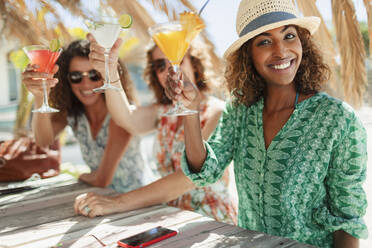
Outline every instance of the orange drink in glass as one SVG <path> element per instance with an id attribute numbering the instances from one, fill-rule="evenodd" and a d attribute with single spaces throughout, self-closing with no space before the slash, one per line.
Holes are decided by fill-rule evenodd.
<path id="1" fill-rule="evenodd" d="M 154 34 L 153 38 L 156 43 L 171 63 L 173 65 L 179 65 L 181 62 L 190 44 L 186 40 L 186 32 L 182 29 L 182 25 L 178 22 L 171 22 L 173 23 L 168 23 L 161 26 L 161 28 L 164 28 L 164 31 L 160 31 Z"/>
<path id="2" fill-rule="evenodd" d="M 191 42 L 201 31 L 204 27 L 204 25 L 199 16 L 191 12 L 185 12 L 180 15 L 180 21 L 177 21 L 159 24 L 149 28 L 149 32 L 157 46 L 160 48 L 172 65 L 173 69 L 180 78 L 180 70 L 179 66 L 189 47 Z M 177 102 L 174 108 L 169 110 L 169 111 L 163 115 L 185 115 L 194 114 L 198 111 L 188 109 L 183 106 L 181 102 Z"/>

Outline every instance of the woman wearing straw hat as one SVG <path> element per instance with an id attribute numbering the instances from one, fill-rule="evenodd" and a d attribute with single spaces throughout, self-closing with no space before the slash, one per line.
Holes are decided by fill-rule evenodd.
<path id="1" fill-rule="evenodd" d="M 317 29 L 320 22 L 318 17 L 299 17 L 291 0 L 242 0 L 240 5 L 237 17 L 237 31 L 240 37 L 227 50 L 224 55 L 227 61 L 226 78 L 227 85 L 232 95 L 232 101 L 227 106 L 214 133 L 207 142 L 203 141 L 200 130 L 198 115 L 186 116 L 184 120 L 185 134 L 185 151 L 181 167 L 196 185 L 203 186 L 214 182 L 221 177 L 226 167 L 233 159 L 239 200 L 238 223 L 240 227 L 286 237 L 305 243 L 322 247 L 358 247 L 358 238 L 367 238 L 367 228 L 361 217 L 365 214 L 367 202 L 362 186 L 366 171 L 366 132 L 350 106 L 319 91 L 323 83 L 327 81 L 330 72 L 328 66 L 324 64 L 319 51 L 314 45 L 311 36 Z M 171 72 L 168 82 L 167 95 L 173 99 L 181 100 L 188 108 L 199 109 L 199 92 L 184 78 L 183 86 L 178 85 Z"/>

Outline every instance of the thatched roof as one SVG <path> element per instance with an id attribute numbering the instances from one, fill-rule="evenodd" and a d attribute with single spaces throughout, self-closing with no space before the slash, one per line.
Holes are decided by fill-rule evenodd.
<path id="1" fill-rule="evenodd" d="M 364 61 L 366 55 L 352 0 L 327 0 L 332 2 L 332 9 L 336 40 L 336 45 L 323 21 L 319 32 L 315 35 L 322 49 L 326 54 L 325 58 L 335 73 L 329 86 L 348 102 L 357 107 L 361 105 L 367 82 Z M 69 11 L 72 15 L 83 19 L 88 18 L 89 13 L 84 7 L 88 1 L 72 0 L 35 0 L 31 1 L 19 0 L 1 0 L 0 5 L 0 13 L 1 17 L 0 28 L 1 34 L 9 40 L 17 39 L 21 46 L 28 44 L 44 43 L 54 38 L 62 38 L 66 43 L 75 38 L 72 32 L 64 25 L 64 21 L 58 13 L 57 8 L 62 7 Z M 138 45 L 125 52 L 125 62 L 139 63 L 145 54 L 144 46 L 150 39 L 146 29 L 154 23 L 151 15 L 142 5 L 146 0 L 138 1 L 134 0 L 127 1 L 107 0 L 100 0 L 101 6 L 101 11 L 107 11 L 114 14 L 129 13 L 135 21 L 131 29 L 132 35 L 138 39 Z M 189 0 L 147 0 L 156 9 L 164 13 L 171 19 L 175 19 L 181 6 L 195 11 Z M 313 15 L 321 17 L 320 13 L 315 4 L 316 0 L 293 0 L 304 15 Z M 368 14 L 368 24 L 370 40 L 370 51 L 372 51 L 372 0 L 363 0 Z M 209 52 L 214 59 L 215 68 L 222 74 L 222 63 L 220 59 L 214 52 L 214 45 L 203 35 L 204 40 L 211 46 Z M 340 66 L 336 62 L 337 53 L 341 60 Z M 54 20 L 48 24 L 46 20 Z M 33 2 L 32 7 L 28 2 Z"/>

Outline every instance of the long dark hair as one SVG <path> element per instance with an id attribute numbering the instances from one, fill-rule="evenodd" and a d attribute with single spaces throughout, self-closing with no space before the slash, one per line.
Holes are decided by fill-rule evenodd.
<path id="1" fill-rule="evenodd" d="M 88 58 L 90 51 L 90 45 L 89 41 L 85 40 L 76 40 L 71 43 L 68 47 L 64 49 L 56 63 L 59 65 L 59 72 L 54 76 L 58 78 L 59 82 L 50 92 L 50 99 L 54 106 L 60 110 L 62 114 L 63 113 L 73 117 L 77 120 L 77 117 L 84 113 L 84 106 L 74 94 L 72 91 L 70 83 L 67 77 L 71 61 L 75 57 L 79 57 Z M 131 80 L 127 69 L 125 65 L 119 61 L 118 68 L 119 74 L 123 88 L 128 96 L 128 100 L 132 102 L 135 101 L 133 84 Z"/>

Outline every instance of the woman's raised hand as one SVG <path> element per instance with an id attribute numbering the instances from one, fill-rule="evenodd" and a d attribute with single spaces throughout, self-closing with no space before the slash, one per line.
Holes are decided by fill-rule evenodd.
<path id="1" fill-rule="evenodd" d="M 104 56 L 105 48 L 99 45 L 92 34 L 88 33 L 87 38 L 90 42 L 90 48 L 89 59 L 94 69 L 95 69 L 101 73 L 101 75 L 105 75 L 105 58 Z M 111 75 L 117 72 L 117 68 L 119 52 L 119 49 L 122 43 L 122 39 L 118 38 L 115 42 L 110 51 L 108 65 L 109 63 L 109 70 Z"/>
<path id="2" fill-rule="evenodd" d="M 167 97 L 173 101 L 180 101 L 187 108 L 195 110 L 198 110 L 201 99 L 200 93 L 198 89 L 195 84 L 190 81 L 186 74 L 181 73 L 180 80 L 172 68 L 173 67 L 169 67 L 167 80 L 165 90 Z"/>
<path id="3" fill-rule="evenodd" d="M 33 94 L 35 98 L 39 98 L 41 99 L 43 98 L 43 94 L 42 79 L 46 79 L 45 84 L 46 82 L 47 88 L 51 88 L 55 86 L 58 82 L 58 78 L 53 78 L 53 75 L 57 72 L 59 68 L 56 64 L 50 74 L 36 71 L 39 67 L 39 66 L 35 64 L 34 65 L 28 64 L 24 72 L 22 74 L 22 81 L 27 89 L 27 90 Z"/>

